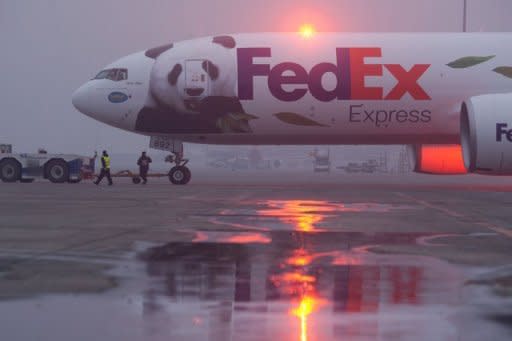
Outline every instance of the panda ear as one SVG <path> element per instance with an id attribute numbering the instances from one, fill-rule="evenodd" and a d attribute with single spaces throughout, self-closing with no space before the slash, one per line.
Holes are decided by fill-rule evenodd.
<path id="1" fill-rule="evenodd" d="M 145 56 L 150 58 L 155 59 L 161 54 L 166 51 L 173 48 L 173 43 L 169 44 L 153 48 L 150 49 L 145 52 Z"/>
<path id="2" fill-rule="evenodd" d="M 218 78 L 219 74 L 219 70 L 217 66 L 210 61 L 208 60 L 204 60 L 202 64 L 202 67 L 204 71 L 208 73 L 208 74 L 212 80 L 216 80 Z"/>
<path id="3" fill-rule="evenodd" d="M 214 37 L 212 42 L 215 44 L 218 44 L 226 48 L 231 49 L 235 47 L 236 47 L 236 42 L 234 38 L 230 36 L 218 36 Z"/>
<path id="4" fill-rule="evenodd" d="M 170 72 L 169 71 L 168 77 L 168 81 L 171 86 L 175 86 L 177 83 L 178 78 L 180 75 L 182 71 L 182 67 L 181 64 L 176 64 Z"/>

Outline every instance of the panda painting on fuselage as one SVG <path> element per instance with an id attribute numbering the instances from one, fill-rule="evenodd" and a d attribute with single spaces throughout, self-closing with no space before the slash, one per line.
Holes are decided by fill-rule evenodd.
<path id="1" fill-rule="evenodd" d="M 207 40 L 196 40 L 191 42 L 172 44 L 154 48 L 146 51 L 146 56 L 155 60 L 150 77 L 148 100 L 145 106 L 139 113 L 136 124 L 136 130 L 147 133 L 177 134 L 200 133 L 251 133 L 250 120 L 258 118 L 245 112 L 237 96 L 236 89 L 236 69 L 235 40 L 229 36 L 218 36 Z"/>

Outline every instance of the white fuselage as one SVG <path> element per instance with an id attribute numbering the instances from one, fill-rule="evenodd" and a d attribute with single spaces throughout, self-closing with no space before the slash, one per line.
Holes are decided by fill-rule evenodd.
<path id="1" fill-rule="evenodd" d="M 459 118 L 462 102 L 476 95 L 512 92 L 512 34 L 498 33 L 453 34 L 368 34 L 318 33 L 309 38 L 293 33 L 263 33 L 210 37 L 176 43 L 166 47 L 153 49 L 122 58 L 104 69 L 117 71 L 117 77 L 92 79 L 73 94 L 73 104 L 83 113 L 118 128 L 150 136 L 164 135 L 187 142 L 226 144 L 390 144 L 457 143 L 459 138 Z M 127 70 L 127 76 L 122 76 L 120 70 Z"/>

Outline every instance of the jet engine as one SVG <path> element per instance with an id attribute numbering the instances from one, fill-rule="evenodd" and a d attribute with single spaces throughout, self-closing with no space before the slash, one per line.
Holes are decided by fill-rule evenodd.
<path id="1" fill-rule="evenodd" d="M 493 95 L 485 95 L 473 97 L 463 103 L 461 111 L 461 142 L 465 167 L 470 172 L 492 175 L 512 175 L 512 94 L 495 94 Z"/>

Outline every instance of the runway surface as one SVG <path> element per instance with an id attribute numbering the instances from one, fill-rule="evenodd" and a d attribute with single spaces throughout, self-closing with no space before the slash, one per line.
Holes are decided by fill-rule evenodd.
<path id="1" fill-rule="evenodd" d="M 0 184 L 0 331 L 2 339 L 11 340 L 327 340 L 507 340 L 512 333 L 512 182 L 509 178 L 398 176 L 353 176 L 286 173 L 198 171 L 189 186 L 173 186 L 163 179 L 154 179 L 146 186 L 131 184 L 128 179 L 116 179 L 113 187 L 88 183 L 55 185 L 41 181 L 30 184 Z"/>

